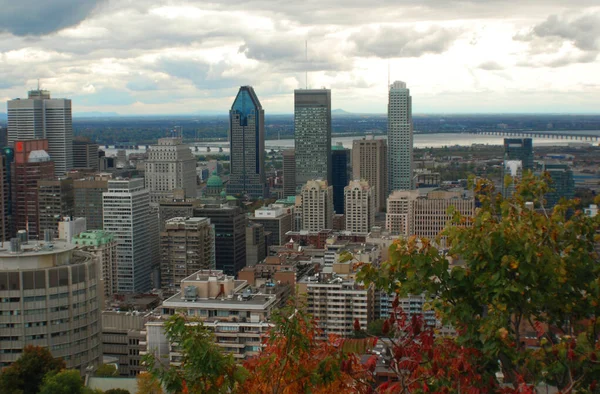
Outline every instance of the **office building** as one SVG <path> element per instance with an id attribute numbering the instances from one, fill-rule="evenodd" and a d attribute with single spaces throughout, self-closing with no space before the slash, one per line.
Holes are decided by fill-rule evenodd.
<path id="1" fill-rule="evenodd" d="M 38 220 L 39 226 L 38 228 L 39 234 L 43 234 L 45 230 L 51 230 L 53 238 L 58 236 L 58 225 L 62 218 L 73 216 L 74 198 L 73 179 L 67 178 L 63 178 L 58 180 L 40 180 L 37 182 L 38 186 Z"/>
<path id="2" fill-rule="evenodd" d="M 108 192 L 108 181 L 111 177 L 106 174 L 100 174 L 93 176 L 73 180 L 74 197 L 74 216 L 79 217 L 85 217 L 87 221 L 87 228 L 93 230 L 98 230 L 103 229 L 103 215 L 102 200 L 103 193 Z"/>
<path id="3" fill-rule="evenodd" d="M 160 232 L 164 231 L 166 222 L 167 220 L 178 217 L 190 217 L 194 216 L 194 208 L 200 206 L 201 204 L 200 200 L 196 198 L 185 198 L 185 193 L 183 189 L 177 189 L 173 191 L 173 198 L 169 199 L 164 199 L 159 202 L 159 207 L 158 211 L 159 217 L 159 230 Z"/>
<path id="4" fill-rule="evenodd" d="M 38 190 L 37 185 L 38 181 L 54 179 L 54 164 L 51 160 L 47 152 L 48 144 L 48 140 L 32 140 L 22 141 L 18 140 L 14 142 L 14 163 L 11 176 L 12 184 L 12 194 L 14 231 L 22 230 L 26 230 L 32 239 L 43 238 L 43 232 L 39 232 L 38 207 Z"/>
<path id="5" fill-rule="evenodd" d="M 348 185 L 349 179 L 350 181 L 349 174 L 350 150 L 344 148 L 342 144 L 338 143 L 335 147 L 334 145 L 331 152 L 332 156 L 331 163 L 332 161 L 332 179 L 331 184 L 333 191 L 333 196 L 334 210 L 336 214 L 344 214 L 344 188 Z"/>
<path id="6" fill-rule="evenodd" d="M 248 222 L 246 229 L 246 267 L 251 267 L 264 260 L 266 256 L 265 233 L 264 227 L 258 223 Z"/>
<path id="7" fill-rule="evenodd" d="M 58 239 L 63 240 L 68 243 L 72 243 L 73 238 L 83 232 L 87 231 L 87 223 L 85 217 L 76 217 L 68 216 L 62 218 L 58 224 Z"/>
<path id="8" fill-rule="evenodd" d="M 294 120 L 296 180 L 296 190 L 299 191 L 309 180 L 320 179 L 326 180 L 330 185 L 332 180 L 331 145 L 331 90 L 327 89 L 294 90 Z"/>
<path id="9" fill-rule="evenodd" d="M 264 227 L 264 231 L 272 234 L 272 245 L 282 245 L 285 240 L 285 234 L 293 229 L 293 217 L 292 208 L 273 205 L 269 206 L 264 206 L 255 210 L 253 215 L 248 219 L 252 222 L 260 224 Z"/>
<path id="10" fill-rule="evenodd" d="M 152 286 L 151 278 L 153 271 L 157 266 L 158 254 L 158 218 L 150 212 L 149 190 L 144 187 L 144 179 L 108 180 L 108 191 L 103 194 L 103 229 L 113 234 L 117 241 L 117 290 L 121 293 L 139 293 L 151 290 Z"/>
<path id="11" fill-rule="evenodd" d="M 545 207 L 546 209 L 552 208 L 563 198 L 569 200 L 575 198 L 575 187 L 573 175 L 573 171 L 568 164 L 558 163 L 543 163 L 541 171 L 547 173 L 552 180 L 550 184 L 551 191 L 545 194 L 544 199 L 546 200 Z"/>
<path id="12" fill-rule="evenodd" d="M 523 170 L 528 170 L 532 171 L 534 168 L 534 159 L 532 139 L 530 138 L 504 138 L 504 161 L 516 160 L 521 161 Z"/>
<path id="13" fill-rule="evenodd" d="M 209 218 L 215 230 L 215 251 L 216 269 L 221 270 L 228 275 L 236 275 L 246 264 L 246 225 L 247 219 L 245 214 L 240 207 L 227 205 L 213 204 L 205 204 L 194 208 L 194 217 L 205 217 Z"/>
<path id="14" fill-rule="evenodd" d="M 412 109 L 412 101 L 409 90 L 404 82 L 396 81 L 389 87 L 388 116 L 388 182 L 389 192 L 397 190 L 409 190 L 413 188 L 413 132 Z"/>
<path id="15" fill-rule="evenodd" d="M 387 188 L 388 179 L 387 144 L 385 139 L 375 139 L 372 137 L 353 141 L 352 154 L 352 179 L 365 179 L 373 189 L 373 194 L 377 211 L 383 211 L 386 206 L 386 200 L 388 195 Z"/>
<path id="16" fill-rule="evenodd" d="M 252 86 L 241 86 L 230 111 L 230 175 L 228 187 L 228 192 L 233 195 L 247 196 L 251 198 L 264 198 L 266 194 L 265 159 L 264 160 L 265 150 L 264 111 Z"/>
<path id="17" fill-rule="evenodd" d="M 153 319 L 152 313 L 148 311 L 132 311 L 130 312 L 106 310 L 102 312 L 102 343 L 103 355 L 106 360 L 117 365 L 118 373 L 119 377 L 133 377 L 147 370 L 143 360 L 143 354 L 147 353 L 145 324 Z"/>
<path id="18" fill-rule="evenodd" d="M 333 229 L 333 217 L 334 213 L 333 206 L 333 191 L 326 181 L 322 180 L 309 180 L 303 187 L 301 191 L 302 230 L 311 231 L 319 231 L 325 229 Z"/>
<path id="19" fill-rule="evenodd" d="M 344 189 L 345 205 L 345 230 L 355 233 L 369 233 L 375 222 L 375 201 L 373 189 L 366 180 L 356 180 L 350 182 L 348 186 Z"/>
<path id="20" fill-rule="evenodd" d="M 8 143 L 12 146 L 19 140 L 35 140 L 44 139 L 48 140 L 48 147 L 47 152 L 54 163 L 55 176 L 62 176 L 73 168 L 73 154 L 72 143 L 73 139 L 71 105 L 71 99 L 51 99 L 49 90 L 30 90 L 27 99 L 19 99 L 9 100 L 7 104 L 8 114 Z"/>
<path id="21" fill-rule="evenodd" d="M 215 232 L 210 219 L 201 217 L 176 217 L 166 221 L 164 230 L 160 234 L 160 258 L 161 288 L 173 294 L 178 288 L 181 281 L 196 271 L 215 269 Z"/>
<path id="22" fill-rule="evenodd" d="M 13 152 L 11 148 L 6 148 L 8 152 L 3 151 L 0 155 L 0 215 L 3 215 L 0 219 L 0 242 L 8 242 L 12 235 L 12 205 L 11 186 L 10 167 L 13 156 Z"/>
<path id="23" fill-rule="evenodd" d="M 183 189 L 187 198 L 197 197 L 196 166 L 196 159 L 187 144 L 183 144 L 181 138 L 160 138 L 157 145 L 151 145 L 148 150 L 148 158 L 145 162 L 145 186 L 149 190 L 151 203 L 157 204 L 162 199 L 172 197 L 173 190 L 179 188 Z"/>
<path id="24" fill-rule="evenodd" d="M 86 139 L 77 138 L 72 141 L 73 159 L 73 169 L 89 169 L 95 171 L 99 171 L 99 144 L 90 141 Z"/>
<path id="25" fill-rule="evenodd" d="M 287 149 L 282 152 L 283 179 L 283 194 L 284 198 L 296 195 L 296 172 L 295 153 L 295 149 Z"/>
<path id="26" fill-rule="evenodd" d="M 17 360 L 27 345 L 39 346 L 49 349 L 53 356 L 64 360 L 68 369 L 76 369 L 83 375 L 88 367 L 97 367 L 101 362 L 100 284 L 97 275 L 98 270 L 96 258 L 92 254 L 76 250 L 75 246 L 62 241 L 21 243 L 19 239 L 12 239 L 9 248 L 0 250 L 0 297 L 4 302 L 0 303 L 2 322 L 0 326 L 0 337 L 4 340 L 0 354 L 0 366 L 5 367 Z"/>

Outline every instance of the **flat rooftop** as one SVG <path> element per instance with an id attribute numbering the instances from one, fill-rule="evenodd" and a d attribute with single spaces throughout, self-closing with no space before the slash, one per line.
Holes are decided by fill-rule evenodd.
<path id="1" fill-rule="evenodd" d="M 10 241 L 5 241 L 0 244 L 0 258 L 28 257 L 48 255 L 70 251 L 76 249 L 76 245 L 60 240 L 56 240 L 50 243 L 34 240 L 29 240 L 27 244 L 21 244 L 21 252 L 10 252 Z"/>

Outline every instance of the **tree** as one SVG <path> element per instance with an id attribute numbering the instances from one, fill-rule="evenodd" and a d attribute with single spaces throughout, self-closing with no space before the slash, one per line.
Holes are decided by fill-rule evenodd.
<path id="1" fill-rule="evenodd" d="M 124 389 L 114 388 L 116 389 L 110 389 L 104 392 L 104 394 L 131 394 L 128 390 Z"/>
<path id="2" fill-rule="evenodd" d="M 83 381 L 78 370 L 64 370 L 57 373 L 55 372 L 51 372 L 47 373 L 40 388 L 39 394 L 83 394 L 84 390 Z"/>
<path id="3" fill-rule="evenodd" d="M 525 174 L 512 197 L 504 199 L 496 192 L 491 182 L 481 179 L 473 185 L 480 206 L 474 218 L 462 217 L 453 211 L 452 225 L 441 234 L 447 237 L 448 253 L 443 253 L 434 247 L 429 240 L 413 237 L 395 242 L 390 249 L 390 259 L 379 268 L 364 266 L 359 278 L 376 284 L 379 289 L 402 296 L 424 293 L 444 323 L 453 325 L 459 333 L 456 344 L 472 346 L 481 356 L 478 363 L 483 366 L 484 377 L 492 377 L 499 364 L 506 379 L 517 388 L 524 380 L 533 384 L 543 381 L 556 386 L 564 393 L 594 388 L 594 376 L 600 376 L 600 348 L 598 343 L 600 296 L 600 266 L 594 246 L 599 240 L 600 217 L 588 218 L 578 208 L 577 201 L 561 201 L 550 213 L 545 209 L 543 196 L 549 191 L 547 179 Z M 526 345 L 532 335 L 535 339 L 531 346 Z M 533 202 L 535 209 L 526 202 Z"/>
<path id="4" fill-rule="evenodd" d="M 137 390 L 136 394 L 164 394 L 161 386 L 159 381 L 151 374 L 146 372 L 141 372 L 143 373 L 138 374 L 136 378 L 137 384 Z"/>
<path id="5" fill-rule="evenodd" d="M 97 369 L 95 373 L 95 376 L 100 377 L 114 377 L 119 375 L 118 370 L 116 366 L 112 364 L 101 364 Z"/>
<path id="6" fill-rule="evenodd" d="M 25 346 L 22 356 L 0 373 L 0 393 L 7 393 L 37 394 L 41 385 L 45 375 L 50 372 L 58 372 L 66 367 L 65 362 L 61 359 L 55 359 L 47 348 L 35 346 Z"/>

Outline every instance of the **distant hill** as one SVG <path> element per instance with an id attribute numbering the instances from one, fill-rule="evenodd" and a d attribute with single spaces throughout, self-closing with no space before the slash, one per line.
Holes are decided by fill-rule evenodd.
<path id="1" fill-rule="evenodd" d="M 93 118 L 112 117 L 116 117 L 120 116 L 118 113 L 114 112 L 106 112 L 93 111 L 89 112 L 77 112 L 73 114 L 73 117 L 80 118 Z"/>
<path id="2" fill-rule="evenodd" d="M 342 109 L 335 109 L 333 110 L 332 111 L 332 115 L 348 115 L 353 114 Z"/>

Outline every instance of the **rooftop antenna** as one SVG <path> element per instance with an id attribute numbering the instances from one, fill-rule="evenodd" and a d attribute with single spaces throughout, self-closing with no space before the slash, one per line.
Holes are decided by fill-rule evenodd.
<path id="1" fill-rule="evenodd" d="M 308 89 L 308 53 L 307 44 L 307 40 L 305 40 L 305 59 L 306 63 L 305 76 L 305 85 L 306 83 L 305 89 Z"/>

